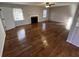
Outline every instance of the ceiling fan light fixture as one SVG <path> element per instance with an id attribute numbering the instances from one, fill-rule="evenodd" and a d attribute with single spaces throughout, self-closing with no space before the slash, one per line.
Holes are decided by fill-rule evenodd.
<path id="1" fill-rule="evenodd" d="M 46 5 L 46 8 L 49 8 L 49 5 Z"/>
<path id="2" fill-rule="evenodd" d="M 55 3 L 46 2 L 46 6 L 44 7 L 48 8 L 55 5 Z"/>

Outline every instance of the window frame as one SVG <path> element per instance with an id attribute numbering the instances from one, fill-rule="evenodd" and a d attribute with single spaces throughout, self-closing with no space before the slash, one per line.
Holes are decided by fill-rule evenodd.
<path id="1" fill-rule="evenodd" d="M 24 20 L 23 11 L 22 8 L 13 8 L 13 16 L 14 16 L 14 19 L 15 21 L 23 21 Z M 19 14 L 21 12 L 21 14 Z M 17 17 L 17 15 L 19 16 Z M 19 18 L 18 20 L 17 18 Z M 18 14 L 15 14 L 18 13 Z M 16 10 L 18 10 L 16 11 Z M 20 18 L 20 17 L 22 17 Z M 17 12 L 18 11 L 18 12 Z"/>
<path id="2" fill-rule="evenodd" d="M 44 9 L 43 12 L 43 18 L 47 18 L 48 14 L 47 16 L 48 13 L 48 10 L 46 9 Z"/>

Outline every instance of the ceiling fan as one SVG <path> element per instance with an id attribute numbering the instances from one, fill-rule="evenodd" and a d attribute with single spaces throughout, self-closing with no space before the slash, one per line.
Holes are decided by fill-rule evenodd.
<path id="1" fill-rule="evenodd" d="M 55 5 L 55 3 L 46 2 L 46 3 L 45 7 L 48 8 Z"/>

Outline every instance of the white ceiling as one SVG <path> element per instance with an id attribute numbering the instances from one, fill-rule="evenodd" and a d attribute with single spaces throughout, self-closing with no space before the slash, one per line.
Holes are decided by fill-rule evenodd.
<path id="1" fill-rule="evenodd" d="M 3 2 L 8 4 L 12 4 L 25 5 L 34 5 L 41 6 L 45 6 L 45 2 Z M 68 2 L 55 2 L 57 3 L 53 2 L 49 2 L 51 3 L 55 3 L 56 4 L 51 7 L 57 6 L 61 6 L 74 4 L 76 3 Z"/>

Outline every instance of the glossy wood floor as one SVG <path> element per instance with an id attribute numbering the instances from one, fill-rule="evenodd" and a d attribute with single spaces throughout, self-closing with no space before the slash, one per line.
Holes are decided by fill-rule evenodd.
<path id="1" fill-rule="evenodd" d="M 32 57 L 37 56 L 45 56 L 43 57 L 48 56 L 46 57 L 53 56 L 79 56 L 79 48 L 76 47 L 66 42 L 67 36 L 69 31 L 65 29 L 65 26 L 59 25 L 60 23 L 53 22 L 47 21 L 46 22 L 42 22 L 37 24 L 28 25 L 20 26 L 6 32 L 7 35 L 4 47 L 3 56 L 7 56 L 8 58 L 8 56 L 13 57 L 19 56 L 20 57 L 27 56 L 25 57 L 34 56 Z"/>

